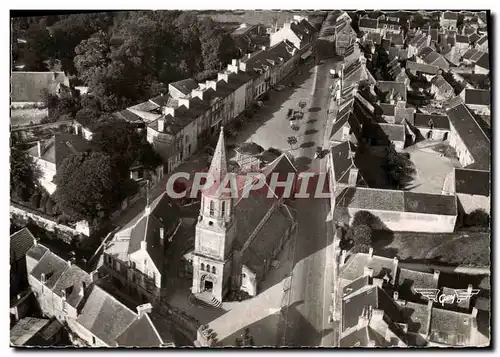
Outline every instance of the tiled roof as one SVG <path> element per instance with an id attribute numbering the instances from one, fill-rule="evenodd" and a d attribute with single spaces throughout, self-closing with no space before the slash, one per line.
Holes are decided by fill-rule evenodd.
<path id="1" fill-rule="evenodd" d="M 143 102 L 127 108 L 129 110 L 135 113 L 136 112 L 150 112 L 155 110 L 159 108 L 159 106 L 155 103 L 149 100 L 144 102 Z"/>
<path id="2" fill-rule="evenodd" d="M 393 124 L 380 123 L 376 124 L 369 124 L 364 126 L 363 132 L 366 137 L 375 141 L 375 145 L 385 145 L 389 141 L 405 141 L 405 130 L 404 125 L 400 124 Z"/>
<path id="3" fill-rule="evenodd" d="M 25 257 L 27 253 L 34 244 L 36 238 L 32 234 L 28 228 L 24 228 L 14 233 L 10 237 L 10 262 L 11 264 Z"/>
<path id="4" fill-rule="evenodd" d="M 433 53 L 434 52 L 435 52 L 431 47 L 427 46 L 428 47 L 424 47 L 418 54 L 419 57 L 424 58 Z"/>
<path id="5" fill-rule="evenodd" d="M 421 193 L 417 193 L 406 191 L 404 191 L 404 208 L 405 212 L 411 212 L 427 214 L 446 215 L 454 216 L 457 214 L 456 197 L 447 195 L 438 195 Z"/>
<path id="6" fill-rule="evenodd" d="M 431 320 L 429 338 L 431 341 L 443 343 L 456 346 L 457 345 L 461 345 L 468 344 L 470 340 L 472 331 L 473 319 L 474 319 L 471 315 L 463 313 L 441 309 L 436 307 L 433 307 L 431 315 Z"/>
<path id="7" fill-rule="evenodd" d="M 146 313 L 140 317 L 136 318 L 128 328 L 120 335 L 116 339 L 117 344 L 121 347 L 134 347 L 138 348 L 145 347 L 159 347 L 163 342 L 151 321 L 147 313 Z"/>
<path id="8" fill-rule="evenodd" d="M 425 334 L 427 333 L 427 326 L 429 321 L 430 315 L 427 304 L 416 303 L 412 302 L 407 302 L 402 308 L 402 313 L 404 320 L 408 325 L 408 332 L 412 333 Z"/>
<path id="9" fill-rule="evenodd" d="M 490 106 L 490 104 L 491 94 L 489 90 L 466 88 L 465 91 L 465 104 L 470 105 L 481 105 Z"/>
<path id="10" fill-rule="evenodd" d="M 480 38 L 477 42 L 477 45 L 482 45 L 485 41 L 486 43 L 488 39 L 488 35 L 484 35 L 484 36 Z"/>
<path id="11" fill-rule="evenodd" d="M 447 20 L 458 20 L 458 14 L 457 12 L 453 12 L 447 11 L 443 13 L 443 18 Z"/>
<path id="12" fill-rule="evenodd" d="M 437 86 L 439 90 L 443 91 L 450 90 L 450 89 L 453 90 L 453 87 L 446 81 L 442 75 L 436 75 L 431 81 L 431 83 Z"/>
<path id="13" fill-rule="evenodd" d="M 171 97 L 169 95 L 161 94 L 159 96 L 149 99 L 150 102 L 152 102 L 158 106 L 161 107 L 166 105 Z"/>
<path id="14" fill-rule="evenodd" d="M 57 166 L 61 165 L 64 159 L 74 154 L 82 153 L 93 149 L 92 145 L 84 139 L 78 136 L 67 133 L 57 133 L 46 142 L 41 145 L 43 146 L 41 159 L 54 164 Z M 36 145 L 26 151 L 31 156 L 37 158 L 38 156 L 38 146 Z"/>
<path id="15" fill-rule="evenodd" d="M 406 69 L 420 72 L 428 74 L 437 74 L 439 70 L 440 69 L 436 66 L 422 63 L 419 63 L 411 61 L 407 61 L 406 64 Z"/>
<path id="16" fill-rule="evenodd" d="M 478 40 L 481 39 L 482 36 L 476 33 L 471 33 L 473 34 L 469 35 L 469 42 L 472 43 L 477 43 Z"/>
<path id="17" fill-rule="evenodd" d="M 383 115 L 392 116 L 394 116 L 395 112 L 395 105 L 384 103 L 380 103 L 379 106 L 382 110 Z"/>
<path id="18" fill-rule="evenodd" d="M 386 34 L 386 38 L 390 40 L 393 46 L 394 45 L 403 45 L 404 43 L 404 36 L 402 32 L 398 34 L 394 33 L 388 33 Z"/>
<path id="19" fill-rule="evenodd" d="M 394 265 L 393 259 L 379 256 L 375 256 L 370 257 L 369 254 L 362 253 L 358 253 L 349 257 L 341 271 L 341 278 L 350 281 L 354 281 L 364 275 L 364 269 L 365 267 L 373 269 L 373 278 L 383 278 L 386 276 L 392 278 L 394 273 L 393 271 Z"/>
<path id="20" fill-rule="evenodd" d="M 297 169 L 296 168 L 291 161 L 289 154 L 283 153 L 272 162 L 265 166 L 262 170 L 262 172 L 266 177 L 272 173 L 278 173 L 280 178 L 279 180 L 285 180 L 289 173 L 296 173 Z"/>
<path id="21" fill-rule="evenodd" d="M 391 92 L 393 89 L 394 93 L 394 97 L 395 99 L 398 94 L 402 97 L 402 100 L 406 101 L 407 99 L 407 90 L 405 84 L 401 82 L 387 81 L 378 81 L 377 86 L 377 87 L 381 92 L 386 93 Z"/>
<path id="22" fill-rule="evenodd" d="M 446 110 L 446 112 L 451 123 L 466 146 L 475 161 L 478 170 L 479 169 L 489 170 L 490 164 L 490 141 L 489 139 L 480 127 L 470 112 L 464 104 L 460 104 Z"/>
<path id="23" fill-rule="evenodd" d="M 455 187 L 456 193 L 486 196 L 490 197 L 491 180 L 489 171 L 474 170 L 462 169 L 455 168 Z"/>
<path id="24" fill-rule="evenodd" d="M 63 296 L 62 291 L 65 291 L 66 295 L 66 302 L 72 306 L 76 308 L 83 299 L 84 288 L 92 283 L 91 276 L 78 267 L 72 264 L 71 266 L 66 269 L 52 289 L 54 293 L 61 297 Z M 86 285 L 84 286 L 82 284 L 83 283 Z"/>
<path id="25" fill-rule="evenodd" d="M 417 293 L 414 289 L 422 288 L 428 289 L 432 288 L 437 289 L 438 287 L 438 280 L 435 279 L 433 273 L 422 272 L 418 271 L 401 268 L 398 274 L 398 285 L 397 290 L 399 293 L 399 297 L 407 300 L 420 301 L 421 295 Z"/>
<path id="26" fill-rule="evenodd" d="M 332 155 L 333 162 L 335 174 L 335 180 L 338 182 L 347 174 L 351 168 L 355 168 L 354 159 L 354 155 L 355 149 L 350 141 L 345 141 L 338 145 L 331 147 L 330 151 Z"/>
<path id="27" fill-rule="evenodd" d="M 38 261 L 49 251 L 47 248 L 40 244 L 36 244 L 38 245 L 32 245 L 31 248 L 27 251 L 26 256 Z"/>
<path id="28" fill-rule="evenodd" d="M 62 84 L 69 87 L 69 81 L 64 72 L 11 72 L 11 102 L 44 102 L 44 97 L 43 93 L 46 89 L 50 94 L 55 94 L 59 85 Z"/>
<path id="29" fill-rule="evenodd" d="M 342 298 L 345 298 L 350 295 L 356 292 L 360 289 L 366 286 L 371 284 L 372 279 L 371 277 L 367 275 L 363 275 L 345 286 L 344 287 L 342 293 Z"/>
<path id="30" fill-rule="evenodd" d="M 469 40 L 467 36 L 461 35 L 457 35 L 456 38 L 456 43 L 460 43 L 467 44 L 469 43 Z"/>
<path id="31" fill-rule="evenodd" d="M 47 319 L 42 319 L 31 317 L 25 317 L 18 321 L 14 327 L 10 331 L 10 343 L 14 346 L 22 346 L 28 343 L 32 337 L 33 337 L 47 325 L 51 322 Z"/>
<path id="32" fill-rule="evenodd" d="M 118 345 L 117 340 L 122 333 L 137 319 L 137 315 L 98 286 L 93 285 L 89 296 L 77 320 L 82 326 L 109 346 L 114 347 Z"/>
<path id="33" fill-rule="evenodd" d="M 50 251 L 43 256 L 33 269 L 30 274 L 39 281 L 41 281 L 41 275 L 45 273 L 45 285 L 48 289 L 52 289 L 68 267 L 68 263 Z"/>
<path id="34" fill-rule="evenodd" d="M 429 122 L 432 118 L 433 126 L 434 128 L 439 129 L 450 130 L 450 125 L 448 117 L 444 115 L 437 115 L 433 114 L 431 115 L 419 113 L 414 114 L 414 123 L 415 127 L 425 128 L 429 128 Z"/>
<path id="35" fill-rule="evenodd" d="M 139 116 L 126 109 L 123 110 L 118 112 L 113 113 L 113 115 L 119 119 L 124 120 L 130 122 L 142 122 L 142 118 Z"/>
<path id="36" fill-rule="evenodd" d="M 376 29 L 378 24 L 378 20 L 377 19 L 361 18 L 359 21 L 359 28 L 367 28 Z"/>

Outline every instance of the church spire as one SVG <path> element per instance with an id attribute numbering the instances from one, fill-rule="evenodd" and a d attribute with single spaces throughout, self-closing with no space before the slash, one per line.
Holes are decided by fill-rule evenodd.
<path id="1" fill-rule="evenodd" d="M 213 181 L 213 187 L 216 191 L 227 173 L 227 165 L 225 145 L 224 134 L 223 127 L 221 127 L 219 139 L 213 156 L 208 175 L 210 176 Z"/>

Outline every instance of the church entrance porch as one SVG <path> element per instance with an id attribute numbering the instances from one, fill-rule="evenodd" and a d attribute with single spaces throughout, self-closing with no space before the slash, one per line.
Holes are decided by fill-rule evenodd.
<path id="1" fill-rule="evenodd" d="M 209 280 L 205 280 L 203 286 L 204 284 L 203 289 L 203 291 L 207 291 L 212 292 L 213 288 L 213 282 Z"/>

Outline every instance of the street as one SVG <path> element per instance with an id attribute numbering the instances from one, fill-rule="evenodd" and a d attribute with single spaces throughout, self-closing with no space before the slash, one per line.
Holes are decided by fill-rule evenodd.
<path id="1" fill-rule="evenodd" d="M 307 346 L 333 346 L 333 331 L 328 321 L 329 307 L 331 303 L 333 254 L 332 248 L 333 238 L 333 230 L 332 223 L 329 219 L 330 203 L 327 198 L 311 198 L 307 199 L 297 199 L 294 204 L 298 214 L 298 227 L 294 260 L 294 269 L 292 274 L 291 295 L 285 334 L 285 345 L 292 347 Z M 312 160 L 309 170 L 316 172 L 326 172 L 326 160 L 313 159 L 317 146 L 325 147 L 325 130 L 330 97 L 328 89 L 332 81 L 329 74 L 330 68 L 334 66 L 333 61 L 326 60 L 315 68 L 314 83 L 311 93 L 311 98 L 308 106 L 310 110 L 304 119 L 305 125 L 299 132 L 312 133 L 304 136 L 298 135 L 300 148 L 295 155 L 308 162 L 307 158 Z"/>

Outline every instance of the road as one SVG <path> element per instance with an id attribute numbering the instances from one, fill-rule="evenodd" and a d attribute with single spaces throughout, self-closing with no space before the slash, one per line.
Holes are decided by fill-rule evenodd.
<path id="1" fill-rule="evenodd" d="M 309 198 L 307 199 L 297 199 L 293 204 L 297 210 L 298 218 L 298 225 L 295 245 L 294 268 L 292 275 L 290 302 L 287 318 L 287 327 L 285 333 L 285 342 L 287 346 L 332 346 L 334 341 L 332 326 L 328 321 L 329 308 L 331 304 L 333 255 L 333 232 L 332 223 L 329 219 L 330 203 L 327 198 Z M 326 160 L 313 159 L 317 146 L 324 146 L 325 129 L 330 96 L 328 88 L 333 83 L 329 75 L 329 70 L 334 64 L 332 60 L 328 60 L 315 67 L 315 79 L 308 108 L 312 110 L 306 114 L 298 136 L 299 143 L 308 147 L 301 146 L 298 155 L 312 159 L 309 170 L 316 172 L 326 172 Z M 311 134 L 302 136 L 303 131 Z"/>

